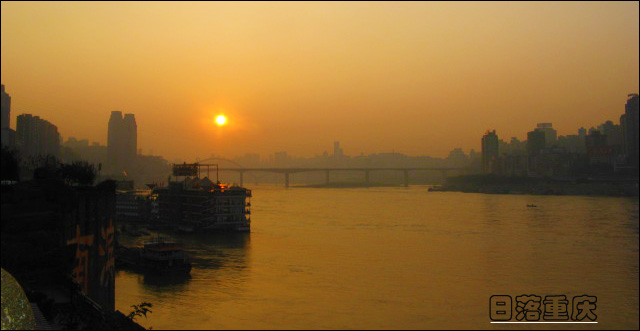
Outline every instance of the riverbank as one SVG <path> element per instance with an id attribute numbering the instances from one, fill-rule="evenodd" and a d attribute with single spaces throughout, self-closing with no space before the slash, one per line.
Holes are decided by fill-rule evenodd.
<path id="1" fill-rule="evenodd" d="M 506 177 L 491 175 L 468 175 L 448 178 L 446 183 L 442 186 L 436 187 L 430 191 L 452 191 L 470 193 L 503 194 L 559 195 L 592 196 L 611 196 L 615 197 L 630 196 L 638 196 L 639 188 L 637 179 L 626 180 L 622 179 L 605 179 L 597 180 L 591 179 L 563 180 L 557 180 L 548 178 Z"/>
<path id="2" fill-rule="evenodd" d="M 301 185 L 289 186 L 295 188 L 361 188 L 384 187 L 402 187 L 402 184 L 391 184 L 368 182 L 333 182 L 325 184 L 313 184 Z"/>

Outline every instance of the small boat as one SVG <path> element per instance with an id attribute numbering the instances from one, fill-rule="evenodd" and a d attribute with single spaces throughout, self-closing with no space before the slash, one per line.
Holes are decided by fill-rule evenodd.
<path id="1" fill-rule="evenodd" d="M 527 207 L 532 208 L 537 207 L 537 205 L 533 204 L 527 204 Z"/>
<path id="2" fill-rule="evenodd" d="M 132 247 L 118 246 L 116 251 L 118 264 L 135 269 L 141 269 L 144 273 L 161 274 L 183 274 L 188 275 L 192 267 L 181 243 L 165 241 L 158 238 L 155 241 L 146 243 L 142 248 L 138 247 Z"/>

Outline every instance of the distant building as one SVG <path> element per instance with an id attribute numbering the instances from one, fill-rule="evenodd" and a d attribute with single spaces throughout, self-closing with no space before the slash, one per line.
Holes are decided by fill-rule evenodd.
<path id="1" fill-rule="evenodd" d="M 624 155 L 623 138 L 623 134 L 621 125 L 616 125 L 610 120 L 603 123 L 598 126 L 598 131 L 606 137 L 606 145 L 610 147 L 612 151 L 611 157 L 613 161 L 616 157 L 616 156 L 620 155 Z M 624 157 L 622 156 L 622 160 Z"/>
<path id="2" fill-rule="evenodd" d="M 124 171 L 131 171 L 134 166 L 137 154 L 137 127 L 134 114 L 125 114 L 123 118 L 121 111 L 112 111 L 109 122 L 108 131 L 107 158 L 109 169 L 112 173 L 120 173 Z"/>
<path id="3" fill-rule="evenodd" d="M 571 171 L 574 167 L 576 159 L 575 154 L 568 153 L 565 148 L 553 147 L 543 149 L 539 155 L 534 158 L 535 166 L 532 170 L 531 174 L 534 174 L 538 176 L 551 177 L 566 177 L 571 175 Z"/>
<path id="4" fill-rule="evenodd" d="M 604 135 L 599 131 L 595 131 L 586 137 L 585 142 L 587 147 L 596 147 L 608 146 L 607 141 L 608 140 L 606 135 Z"/>
<path id="5" fill-rule="evenodd" d="M 454 166 L 461 167 L 466 166 L 468 162 L 468 157 L 461 148 L 456 148 L 451 151 L 450 152 L 447 158 L 449 162 L 449 164 Z"/>
<path id="6" fill-rule="evenodd" d="M 334 152 L 333 156 L 336 158 L 339 158 L 343 156 L 343 151 L 340 147 L 340 143 L 339 141 L 335 141 L 334 144 Z"/>
<path id="7" fill-rule="evenodd" d="M 623 142 L 623 135 L 621 126 L 615 124 L 610 120 L 598 126 L 599 131 L 603 134 L 607 136 L 607 144 L 611 146 L 622 146 Z"/>
<path id="8" fill-rule="evenodd" d="M 101 164 L 106 164 L 107 152 L 107 146 L 101 145 L 97 142 L 93 142 L 90 146 L 88 139 L 77 140 L 75 137 L 70 137 L 63 143 L 63 147 L 72 151 L 72 155 L 61 155 L 63 161 L 68 162 L 78 160 L 83 160 L 100 167 Z"/>
<path id="9" fill-rule="evenodd" d="M 5 86 L 1 84 L 1 129 L 5 129 L 10 127 L 10 114 L 11 102 L 11 98 L 5 91 Z"/>
<path id="10" fill-rule="evenodd" d="M 512 176 L 523 176 L 527 174 L 527 155 L 516 152 L 512 152 L 514 153 L 502 154 L 499 159 L 500 166 L 499 164 L 500 173 L 501 175 Z"/>
<path id="11" fill-rule="evenodd" d="M 586 154 L 585 141 L 585 135 L 578 135 L 574 135 L 560 136 L 558 137 L 557 146 L 563 148 L 567 151 L 574 154 Z"/>
<path id="12" fill-rule="evenodd" d="M 245 155 L 234 158 L 233 161 L 243 167 L 260 167 L 260 154 L 250 153 L 245 154 Z"/>
<path id="13" fill-rule="evenodd" d="M 534 175 L 538 174 L 538 160 L 542 152 L 545 148 L 546 144 L 546 137 L 545 132 L 537 128 L 527 133 L 527 141 L 526 145 L 528 164 L 528 169 L 529 175 Z"/>
<path id="14" fill-rule="evenodd" d="M 30 114 L 22 114 L 17 117 L 16 130 L 16 144 L 23 157 L 45 156 L 50 155 L 58 158 L 60 150 L 60 135 L 56 126 L 38 116 L 34 116 Z"/>
<path id="15" fill-rule="evenodd" d="M 530 157 L 539 155 L 541 151 L 545 148 L 546 144 L 546 136 L 545 132 L 536 128 L 532 131 L 527 133 L 527 152 Z"/>
<path id="16" fill-rule="evenodd" d="M 607 143 L 607 136 L 598 131 L 594 131 L 586 137 L 585 142 L 589 165 L 592 170 L 596 170 L 600 172 L 604 171 L 607 172 L 613 170 L 613 164 L 615 159 L 614 152 L 614 148 Z"/>
<path id="17" fill-rule="evenodd" d="M 639 109 L 639 94 L 629 94 L 625 107 L 625 114 L 622 115 L 620 120 L 623 134 L 623 149 L 628 164 L 634 168 L 636 172 L 638 171 L 639 145 L 639 119 L 638 115 Z"/>
<path id="18" fill-rule="evenodd" d="M 454 148 L 449 154 L 448 159 L 457 159 L 455 158 L 462 159 L 466 157 L 466 156 L 462 148 Z"/>
<path id="19" fill-rule="evenodd" d="M 587 130 L 583 127 L 582 127 L 578 129 L 578 136 L 582 138 L 584 138 L 586 136 L 587 132 Z"/>
<path id="20" fill-rule="evenodd" d="M 515 137 L 512 137 L 510 141 L 508 143 L 502 140 L 499 140 L 499 147 L 500 153 L 501 155 L 510 154 L 526 154 L 526 144 Z"/>
<path id="21" fill-rule="evenodd" d="M 15 131 L 10 128 L 10 118 L 11 102 L 11 98 L 5 91 L 5 86 L 1 84 L 1 135 L 0 139 L 2 146 L 15 147 Z"/>
<path id="22" fill-rule="evenodd" d="M 288 152 L 282 151 L 284 152 L 278 152 L 274 153 L 274 162 L 276 166 L 281 167 L 287 166 L 289 165 L 289 161 L 290 159 L 287 153 Z"/>
<path id="23" fill-rule="evenodd" d="M 552 123 L 538 123 L 537 126 L 536 130 L 538 130 L 544 132 L 545 136 L 545 147 L 550 147 L 557 142 L 557 131 L 552 127 Z"/>
<path id="24" fill-rule="evenodd" d="M 495 130 L 491 131 L 487 131 L 481 140 L 482 150 L 482 156 L 481 154 L 482 162 L 482 169 L 484 173 L 493 173 L 499 153 L 499 140 Z"/>

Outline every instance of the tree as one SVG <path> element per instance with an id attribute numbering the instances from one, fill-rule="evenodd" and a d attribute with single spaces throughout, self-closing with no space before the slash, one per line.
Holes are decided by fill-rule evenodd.
<path id="1" fill-rule="evenodd" d="M 96 178 L 97 171 L 95 166 L 85 161 L 75 161 L 70 164 L 60 164 L 60 169 L 59 169 L 61 177 L 64 179 L 65 183 L 69 185 L 73 184 L 85 186 L 91 186 Z"/>
<path id="2" fill-rule="evenodd" d="M 152 308 L 152 304 L 147 302 L 143 302 L 138 305 L 134 305 L 130 306 L 134 308 L 135 309 L 126 316 L 131 320 L 134 321 L 135 317 L 140 316 L 144 316 L 146 319 L 146 314 L 148 313 L 152 313 L 152 311 L 148 308 Z"/>

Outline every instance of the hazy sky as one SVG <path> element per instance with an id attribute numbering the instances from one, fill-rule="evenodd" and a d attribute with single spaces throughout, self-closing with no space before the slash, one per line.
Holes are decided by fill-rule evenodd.
<path id="1" fill-rule="evenodd" d="M 523 138 L 539 122 L 551 122 L 561 135 L 572 134 L 581 126 L 590 127 L 610 119 L 618 124 L 628 93 L 639 92 L 639 2 L 537 3 L 414 3 L 391 2 L 317 3 L 153 3 L 149 2 L 127 3 L 49 3 L 1 1 L 1 79 L 12 99 L 12 128 L 17 115 L 30 112 L 57 125 L 62 135 L 106 143 L 108 118 L 112 109 L 135 114 L 138 126 L 138 143 L 145 154 L 152 151 L 165 157 L 191 159 L 215 154 L 230 157 L 247 153 L 269 154 L 280 150 L 305 157 L 332 150 L 333 141 L 340 141 L 347 155 L 395 151 L 411 155 L 445 156 L 455 147 L 480 150 L 480 138 L 487 129 L 496 129 L 500 139 Z M 217 113 L 228 115 L 229 125 L 218 129 L 212 120 Z"/>

